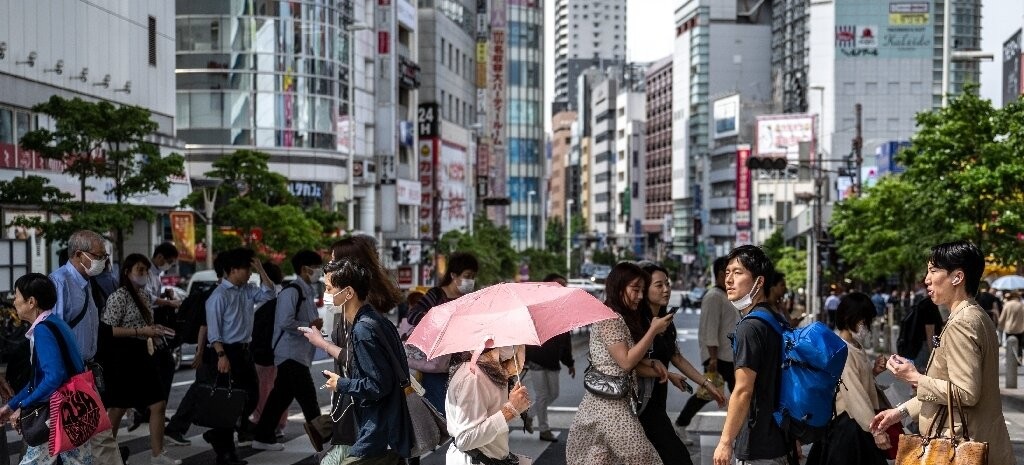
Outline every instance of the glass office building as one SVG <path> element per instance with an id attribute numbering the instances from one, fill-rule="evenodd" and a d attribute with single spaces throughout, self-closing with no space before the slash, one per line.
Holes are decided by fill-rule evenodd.
<path id="1" fill-rule="evenodd" d="M 543 112 L 544 91 L 543 86 L 544 42 L 543 38 L 544 12 L 543 1 L 509 0 L 508 5 L 508 35 L 507 64 L 509 72 L 507 91 L 508 110 L 507 121 L 507 192 L 510 198 L 509 221 L 514 246 L 520 250 L 529 247 L 541 248 L 544 228 L 546 187 L 542 182 L 544 175 L 544 162 L 546 157 Z M 527 234 L 527 228 L 533 229 L 531 233 Z M 527 243 L 528 235 L 531 243 Z"/>

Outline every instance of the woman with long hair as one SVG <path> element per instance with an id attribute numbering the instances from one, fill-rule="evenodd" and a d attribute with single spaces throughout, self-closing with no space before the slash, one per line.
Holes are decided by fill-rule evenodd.
<path id="1" fill-rule="evenodd" d="M 646 359 L 646 355 L 654 344 L 655 336 L 664 332 L 672 323 L 673 314 L 651 319 L 649 326 L 640 304 L 649 285 L 650 276 L 635 264 L 623 262 L 613 267 L 606 279 L 606 305 L 618 314 L 617 318 L 601 321 L 594 324 L 589 343 L 591 368 L 609 377 L 627 378 L 635 387 L 635 375 L 657 377 L 660 383 L 667 382 L 667 372 L 664 365 L 656 360 Z M 616 399 L 600 397 L 588 391 L 584 395 L 569 432 L 566 449 L 566 460 L 569 465 L 632 465 L 663 464 L 658 454 L 646 436 L 639 420 L 631 413 L 629 397 Z"/>
<path id="2" fill-rule="evenodd" d="M 639 417 L 646 436 L 654 446 L 663 462 L 669 464 L 692 464 L 689 452 L 681 439 L 677 436 L 667 413 L 667 403 L 668 387 L 667 383 L 654 383 L 651 395 Z M 706 388 L 720 406 L 724 405 L 725 399 L 721 392 L 681 354 L 676 343 L 677 332 L 674 325 L 669 325 L 664 332 L 655 336 L 650 357 L 667 367 L 671 364 L 683 374 L 668 372 L 669 382 L 684 392 L 690 392 L 683 375 L 698 385 Z M 650 322 L 657 318 L 668 316 L 668 304 L 671 293 L 671 285 L 666 269 L 654 263 L 646 262 L 641 265 L 641 269 L 650 274 L 651 280 L 641 305 L 641 310 L 646 311 L 644 331 L 650 326 Z M 637 340 L 643 337 L 643 333 L 630 333 Z"/>
<path id="3" fill-rule="evenodd" d="M 150 260 L 140 254 L 130 254 L 123 261 L 119 274 L 119 288 L 109 296 L 100 318 L 103 323 L 112 327 L 113 337 L 111 352 L 104 360 L 104 373 L 106 381 L 106 391 L 101 395 L 107 407 L 115 439 L 123 416 L 128 408 L 149 406 L 150 445 L 153 465 L 178 464 L 182 461 L 168 457 L 164 452 L 164 438 L 165 414 L 167 399 L 163 394 L 162 377 L 154 356 L 158 345 L 165 344 L 164 337 L 174 336 L 174 330 L 154 323 L 150 294 L 143 291 L 149 279 Z"/>
<path id="4" fill-rule="evenodd" d="M 389 274 L 387 269 L 381 265 L 376 247 L 376 242 L 372 237 L 364 235 L 356 235 L 339 240 L 331 245 L 331 258 L 333 262 L 346 258 L 359 262 L 369 269 L 372 275 L 370 291 L 367 301 L 379 312 L 386 313 L 397 307 L 402 300 L 402 292 Z"/>

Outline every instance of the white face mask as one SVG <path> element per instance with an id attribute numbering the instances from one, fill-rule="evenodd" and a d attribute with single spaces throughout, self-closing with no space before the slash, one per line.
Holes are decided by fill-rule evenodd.
<path id="1" fill-rule="evenodd" d="M 131 276 L 130 279 L 134 284 L 140 288 L 143 288 L 147 286 L 149 282 L 148 276 Z"/>
<path id="2" fill-rule="evenodd" d="M 334 299 L 334 298 L 340 291 L 338 293 L 332 294 L 328 292 L 323 293 L 323 298 L 322 298 L 324 306 L 335 306 Z"/>
<path id="3" fill-rule="evenodd" d="M 741 310 L 745 309 L 750 306 L 753 302 L 753 296 L 759 291 L 758 286 L 756 279 L 755 282 L 748 294 L 736 301 L 732 301 L 732 303 L 737 310 Z"/>
<path id="4" fill-rule="evenodd" d="M 86 274 L 91 277 L 97 276 L 103 272 L 105 267 L 105 260 L 96 260 L 91 257 L 87 254 L 83 254 L 90 262 L 90 266 L 86 270 Z"/>
<path id="5" fill-rule="evenodd" d="M 473 279 L 462 278 L 457 288 L 460 293 L 464 295 L 473 292 L 475 285 L 475 280 Z"/>
<path id="6" fill-rule="evenodd" d="M 159 271 L 164 272 L 168 271 L 173 265 L 172 263 L 165 263 L 164 265 L 158 266 Z"/>
<path id="7" fill-rule="evenodd" d="M 860 323 L 857 330 L 853 335 L 854 338 L 859 344 L 864 345 L 867 340 L 868 340 L 870 336 L 870 332 L 866 326 Z"/>
<path id="8" fill-rule="evenodd" d="M 513 346 L 506 347 L 502 347 L 498 348 L 499 358 L 499 362 L 504 362 L 513 359 L 515 355 L 516 348 Z"/>

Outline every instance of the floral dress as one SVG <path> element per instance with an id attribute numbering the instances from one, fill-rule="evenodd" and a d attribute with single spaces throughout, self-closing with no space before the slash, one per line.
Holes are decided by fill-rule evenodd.
<path id="1" fill-rule="evenodd" d="M 663 463 L 653 446 L 647 438 L 639 421 L 631 412 L 628 399 L 606 399 L 586 391 L 570 429 L 566 447 L 567 465 L 659 465 Z M 622 317 L 595 323 L 589 345 L 591 362 L 596 370 L 611 376 L 623 376 L 628 374 L 615 361 L 607 351 L 608 346 L 623 342 L 630 348 L 635 344 Z"/>

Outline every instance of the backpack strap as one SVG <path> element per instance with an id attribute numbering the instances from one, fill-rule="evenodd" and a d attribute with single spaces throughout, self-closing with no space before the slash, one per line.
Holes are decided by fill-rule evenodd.
<path id="1" fill-rule="evenodd" d="M 77 369 L 70 356 L 70 350 L 62 333 L 55 323 L 45 320 L 44 320 L 39 324 L 45 327 L 54 335 L 62 355 L 62 359 L 66 370 L 69 374 L 68 377 L 74 376 L 81 373 Z"/>
<path id="2" fill-rule="evenodd" d="M 403 372 L 401 360 L 406 358 L 399 359 L 394 349 L 392 338 L 388 337 L 378 323 L 371 318 L 364 318 L 359 321 L 365 322 L 369 328 L 373 331 L 377 338 L 384 342 L 385 351 L 400 387 L 403 389 L 410 385 L 410 379 L 408 369 Z"/>
<path id="3" fill-rule="evenodd" d="M 300 287 L 294 282 L 290 283 L 282 289 L 282 293 L 286 289 L 291 288 L 295 289 L 298 295 L 295 311 L 295 317 L 296 319 L 301 308 L 301 305 L 305 298 Z M 271 350 L 275 350 L 277 345 L 283 337 L 285 331 L 282 329 L 281 333 L 272 345 Z"/>
<path id="4" fill-rule="evenodd" d="M 69 323 L 70 328 L 74 329 L 84 318 L 88 310 L 88 306 L 91 298 L 93 298 L 91 290 L 93 289 L 91 287 L 85 290 L 85 294 L 84 303 L 81 312 L 73 319 Z M 90 283 L 94 280 L 90 279 Z"/>
<path id="5" fill-rule="evenodd" d="M 756 319 L 762 321 L 774 330 L 777 334 L 782 335 L 785 329 L 788 328 L 788 324 L 784 327 L 782 322 L 779 321 L 771 310 L 763 307 L 755 307 L 748 315 L 743 318 L 744 320 L 750 318 Z"/>

